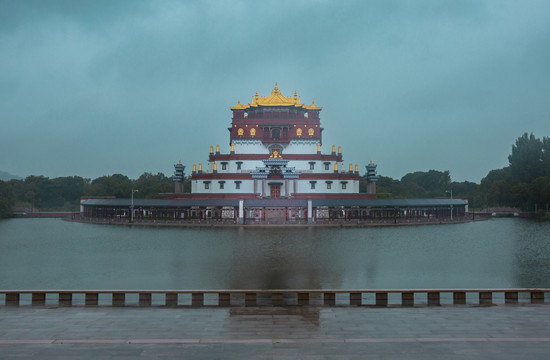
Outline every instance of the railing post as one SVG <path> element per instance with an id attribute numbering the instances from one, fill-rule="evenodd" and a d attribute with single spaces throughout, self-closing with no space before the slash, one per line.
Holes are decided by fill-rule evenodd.
<path id="1" fill-rule="evenodd" d="M 403 292 L 401 295 L 402 304 L 400 305 L 405 306 L 414 306 L 414 293 L 412 292 Z"/>
<path id="2" fill-rule="evenodd" d="M 230 305 L 230 293 L 218 293 L 218 306 L 223 307 L 229 307 Z"/>
<path id="3" fill-rule="evenodd" d="M 362 304 L 362 293 L 358 292 L 353 292 L 349 294 L 350 300 L 350 305 L 361 306 Z"/>
<path id="4" fill-rule="evenodd" d="M 458 304 L 465 305 L 466 303 L 466 292 L 462 291 L 454 291 L 453 294 L 453 304 L 458 305 Z"/>
<path id="5" fill-rule="evenodd" d="M 204 306 L 204 293 L 192 293 L 192 306 L 195 307 L 200 307 Z"/>
<path id="6" fill-rule="evenodd" d="M 283 306 L 283 293 L 272 293 L 271 295 L 272 301 L 272 305 L 275 306 Z"/>
<path id="7" fill-rule="evenodd" d="M 112 306 L 116 307 L 120 307 L 125 306 L 125 293 L 117 292 L 116 293 L 112 293 Z"/>
<path id="8" fill-rule="evenodd" d="M 386 292 L 377 292 L 375 296 L 376 298 L 376 306 L 387 306 L 388 302 L 388 293 Z"/>
<path id="9" fill-rule="evenodd" d="M 139 306 L 146 306 L 150 307 L 152 304 L 152 294 L 150 293 L 139 293 Z"/>
<path id="10" fill-rule="evenodd" d="M 427 295 L 428 305 L 431 306 L 439 306 L 440 304 L 440 292 L 428 292 Z"/>
<path id="11" fill-rule="evenodd" d="M 7 293 L 5 296 L 6 307 L 7 306 L 19 306 L 20 302 L 20 293 Z"/>
<path id="12" fill-rule="evenodd" d="M 335 293 L 333 292 L 324 292 L 323 297 L 324 305 L 333 306 L 335 305 Z"/>
<path id="13" fill-rule="evenodd" d="M 46 294 L 42 292 L 38 293 L 32 293 L 32 304 L 33 306 L 38 305 L 45 305 L 45 300 Z"/>
<path id="14" fill-rule="evenodd" d="M 60 294 L 59 292 L 59 305 L 62 306 L 72 306 L 72 293 L 65 292 L 61 292 Z"/>
<path id="15" fill-rule="evenodd" d="M 505 304 L 518 304 L 518 292 L 516 291 L 506 291 L 505 294 Z"/>
<path id="16" fill-rule="evenodd" d="M 479 304 L 482 305 L 491 305 L 492 303 L 492 292 L 488 291 L 480 291 L 479 294 Z"/>
<path id="17" fill-rule="evenodd" d="M 309 305 L 309 293 L 306 293 L 302 292 L 297 294 L 297 299 L 298 305 Z"/>
<path id="18" fill-rule="evenodd" d="M 168 307 L 177 307 L 178 295 L 176 292 L 168 292 L 166 293 L 165 294 L 165 306 Z"/>
<path id="19" fill-rule="evenodd" d="M 531 291 L 531 303 L 534 304 L 539 304 L 544 303 L 544 292 L 540 291 Z"/>
<path id="20" fill-rule="evenodd" d="M 85 306 L 97 306 L 98 304 L 98 293 L 96 292 L 88 292 L 86 293 L 85 294 Z"/>

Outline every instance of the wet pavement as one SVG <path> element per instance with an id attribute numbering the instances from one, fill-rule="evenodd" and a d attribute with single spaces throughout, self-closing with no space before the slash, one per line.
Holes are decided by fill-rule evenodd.
<path id="1" fill-rule="evenodd" d="M 349 307 L 304 307 L 210 308 L 66 307 L 0 307 L 0 359 L 42 358 L 47 359 L 72 358 L 129 359 L 168 358 L 207 359 L 421 359 L 431 358 L 452 359 L 546 359 L 550 353 L 550 305 L 447 306 L 403 308 Z"/>

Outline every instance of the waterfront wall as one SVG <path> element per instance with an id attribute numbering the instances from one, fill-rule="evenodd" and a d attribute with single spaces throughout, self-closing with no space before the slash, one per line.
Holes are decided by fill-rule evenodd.
<path id="1" fill-rule="evenodd" d="M 22 305 L 43 306 L 132 306 L 148 307 L 152 306 L 179 307 L 282 306 L 370 306 L 385 307 L 389 306 L 406 307 L 411 306 L 470 305 L 521 304 L 545 304 L 545 298 L 550 296 L 550 288 L 512 288 L 510 289 L 360 289 L 334 290 L 306 289 L 290 290 L 284 289 L 262 290 L 243 289 L 237 290 L 8 290 L 0 291 L 0 306 L 18 306 Z"/>

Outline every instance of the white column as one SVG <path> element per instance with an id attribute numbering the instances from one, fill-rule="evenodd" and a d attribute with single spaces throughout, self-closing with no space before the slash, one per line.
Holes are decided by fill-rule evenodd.
<path id="1" fill-rule="evenodd" d="M 244 223 L 244 201 L 243 199 L 239 199 L 239 213 L 238 215 L 239 219 L 239 223 L 242 224 Z"/>
<path id="2" fill-rule="evenodd" d="M 312 199 L 308 199 L 308 223 L 312 223 L 313 221 L 312 210 L 313 212 L 312 205 Z"/>

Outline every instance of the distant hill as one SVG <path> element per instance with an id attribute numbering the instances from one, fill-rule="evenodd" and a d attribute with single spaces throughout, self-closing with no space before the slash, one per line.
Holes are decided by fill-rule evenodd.
<path id="1" fill-rule="evenodd" d="M 0 180 L 4 181 L 8 181 L 14 179 L 18 180 L 22 179 L 22 178 L 11 174 L 7 172 L 3 171 L 0 170 Z"/>

